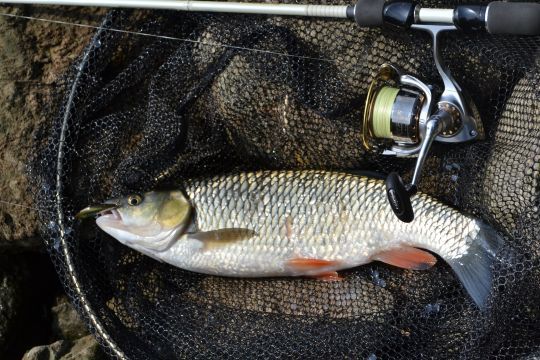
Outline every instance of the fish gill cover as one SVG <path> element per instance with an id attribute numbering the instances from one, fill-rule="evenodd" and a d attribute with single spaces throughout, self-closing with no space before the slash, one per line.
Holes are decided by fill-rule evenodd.
<path id="1" fill-rule="evenodd" d="M 136 359 L 207 358 L 323 358 L 390 359 L 431 358 L 530 358 L 540 355 L 540 189 L 540 37 L 449 34 L 443 37 L 443 54 L 456 79 L 477 103 L 486 131 L 486 140 L 458 145 L 435 145 L 426 165 L 421 190 L 462 211 L 483 219 L 504 235 L 510 261 L 498 263 L 492 270 L 495 278 L 487 311 L 481 312 L 467 294 L 444 260 L 428 271 L 413 272 L 374 263 L 346 271 L 342 282 L 321 282 L 308 279 L 231 279 L 194 274 L 156 261 L 126 247 L 99 231 L 93 222 L 80 223 L 72 216 L 86 205 L 128 193 L 178 185 L 183 179 L 240 170 L 281 169 L 369 170 L 384 173 L 398 171 L 410 180 L 414 160 L 383 157 L 362 151 L 360 120 L 369 83 L 381 64 L 389 62 L 426 81 L 439 84 L 427 33 L 359 28 L 353 23 L 344 21 L 240 15 L 212 15 L 156 11 L 112 12 L 108 14 L 89 45 L 73 66 L 60 93 L 57 112 L 36 138 L 37 152 L 31 166 L 46 245 L 67 292 L 98 339 L 111 355 Z M 139 32 L 164 36 L 141 36 Z"/>

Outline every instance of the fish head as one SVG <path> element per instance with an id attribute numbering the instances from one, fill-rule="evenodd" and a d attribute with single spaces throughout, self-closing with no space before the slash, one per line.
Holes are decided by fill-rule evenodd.
<path id="1" fill-rule="evenodd" d="M 142 194 L 134 194 L 121 198 L 107 200 L 104 204 L 111 204 L 110 208 L 100 212 L 96 224 L 104 231 L 122 243 L 144 253 L 156 251 L 163 251 L 169 248 L 187 228 L 191 219 L 192 208 L 190 202 L 181 191 L 174 191 L 164 192 L 155 191 Z"/>

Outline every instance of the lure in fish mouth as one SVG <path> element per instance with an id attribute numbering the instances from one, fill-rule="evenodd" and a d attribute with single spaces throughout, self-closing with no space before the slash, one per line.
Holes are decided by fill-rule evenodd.
<path id="1" fill-rule="evenodd" d="M 151 192 L 114 199 L 83 209 L 77 216 L 82 218 L 99 213 L 96 223 L 100 228 L 123 244 L 153 258 L 190 271 L 221 276 L 247 277 L 307 276 L 323 280 L 340 280 L 337 271 L 377 261 L 412 270 L 426 270 L 436 263 L 436 257 L 426 250 L 436 253 L 450 265 L 470 295 L 480 308 L 485 308 L 492 286 L 491 267 L 496 260 L 495 255 L 502 244 L 502 239 L 495 231 L 477 219 L 465 215 L 423 194 L 416 196 L 412 204 L 418 217 L 411 223 L 400 222 L 394 215 L 386 200 L 386 190 L 383 181 L 345 173 L 316 171 L 262 171 L 196 180 L 187 180 L 184 191 Z"/>

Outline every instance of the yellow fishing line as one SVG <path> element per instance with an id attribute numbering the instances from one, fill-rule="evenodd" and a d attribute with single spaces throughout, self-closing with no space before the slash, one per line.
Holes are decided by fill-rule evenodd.
<path id="1" fill-rule="evenodd" d="M 395 88 L 387 86 L 383 86 L 379 91 L 376 97 L 373 109 L 373 119 L 372 124 L 374 136 L 380 138 L 392 138 L 391 127 L 390 129 L 392 107 L 399 91 L 399 88 Z"/>

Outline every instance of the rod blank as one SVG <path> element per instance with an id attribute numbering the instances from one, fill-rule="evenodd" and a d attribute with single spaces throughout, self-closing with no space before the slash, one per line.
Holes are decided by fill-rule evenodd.
<path id="1" fill-rule="evenodd" d="M 256 14 L 279 15 L 319 17 L 342 18 L 347 18 L 347 5 L 317 5 L 253 3 L 182 0 L 15 0 L 1 1 L 0 3 L 9 4 L 57 5 L 82 6 L 108 7 L 123 8 L 140 8 L 185 11 L 202 12 L 237 13 Z"/>

